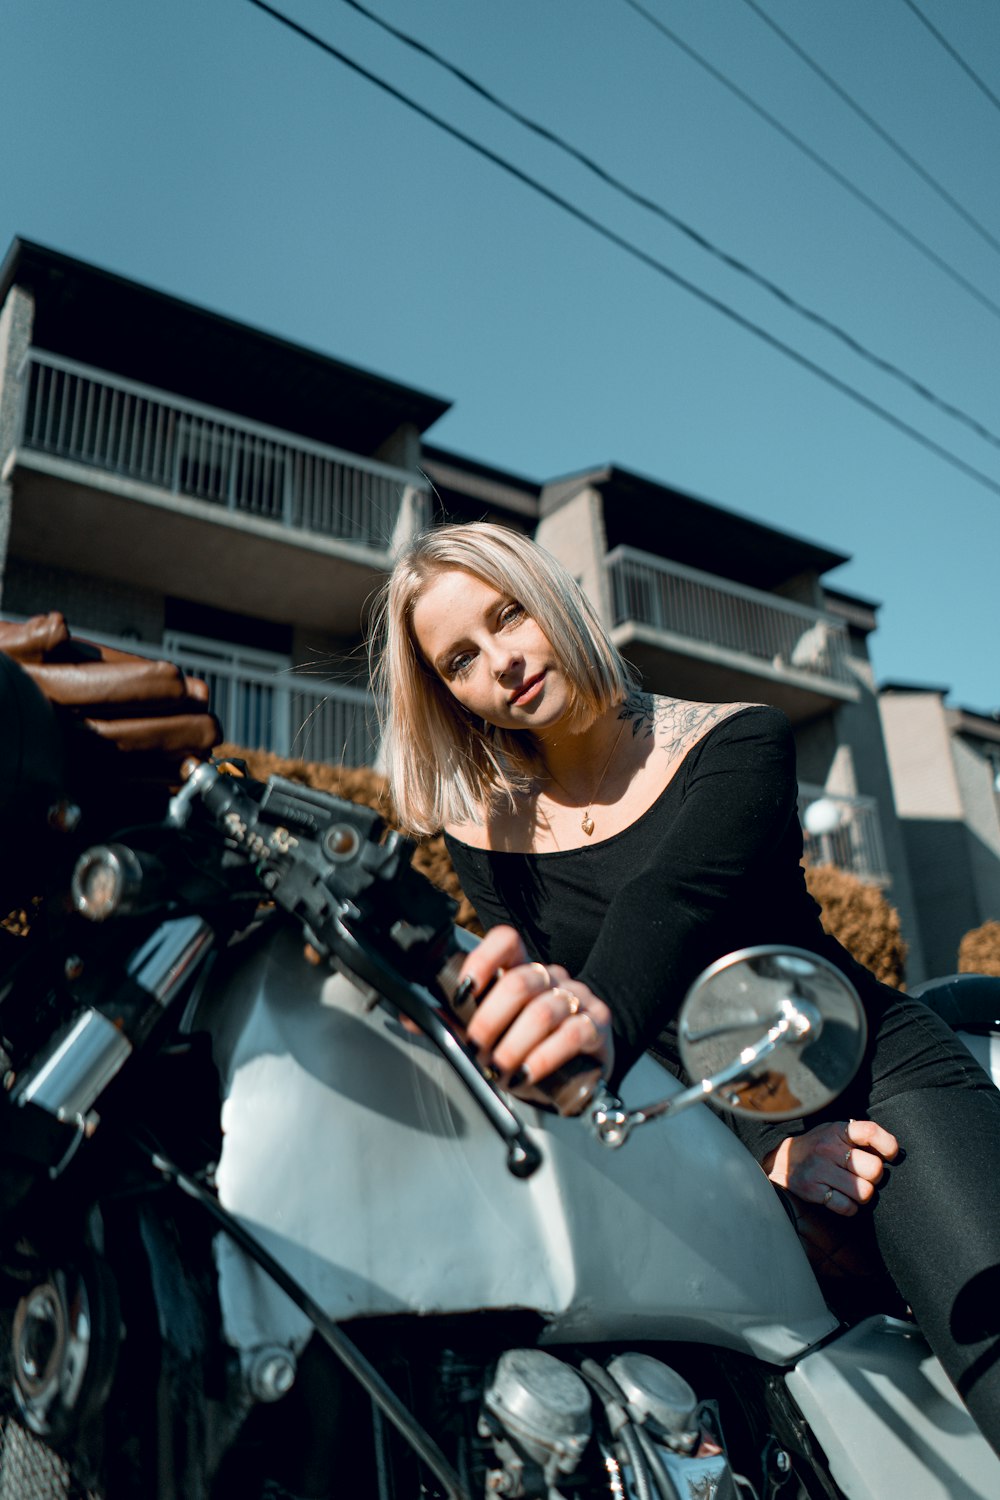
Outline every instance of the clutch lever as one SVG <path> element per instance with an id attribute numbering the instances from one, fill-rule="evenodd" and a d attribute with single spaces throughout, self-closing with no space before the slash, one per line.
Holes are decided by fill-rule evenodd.
<path id="1" fill-rule="evenodd" d="M 421 998 L 419 990 L 375 949 L 369 946 L 347 927 L 338 913 L 324 932 L 338 965 L 347 975 L 370 987 L 419 1027 L 459 1077 L 487 1121 L 506 1144 L 508 1171 L 520 1178 L 530 1177 L 541 1164 L 541 1153 L 528 1136 L 522 1123 L 462 1044 L 459 1038 L 430 999 Z"/>

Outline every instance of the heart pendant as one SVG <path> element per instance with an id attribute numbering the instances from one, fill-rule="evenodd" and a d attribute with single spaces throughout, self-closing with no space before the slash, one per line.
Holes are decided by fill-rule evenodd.
<path id="1" fill-rule="evenodd" d="M 592 833 L 595 827 L 593 820 L 589 817 L 584 817 L 581 824 L 582 831 L 589 837 Z"/>

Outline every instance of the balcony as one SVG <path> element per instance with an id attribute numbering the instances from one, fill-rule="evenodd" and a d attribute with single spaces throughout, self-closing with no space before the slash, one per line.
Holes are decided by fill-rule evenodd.
<path id="1" fill-rule="evenodd" d="M 377 725 L 371 694 L 355 685 L 302 674 L 286 662 L 265 659 L 264 654 L 228 648 L 212 641 L 174 635 L 164 641 L 164 654 L 190 674 L 203 678 L 209 687 L 211 707 L 222 723 L 226 740 L 248 750 L 257 749 L 338 766 L 355 767 L 372 765 L 378 748 Z"/>
<path id="2" fill-rule="evenodd" d="M 295 667 L 287 658 L 218 641 L 168 632 L 160 646 L 87 630 L 83 638 L 145 657 L 169 659 L 189 674 L 202 678 L 209 688 L 211 708 L 221 722 L 226 741 L 247 750 L 266 750 L 281 755 L 346 767 L 371 766 L 379 749 L 377 721 L 371 694 L 363 688 Z M 25 617 L 0 611 L 0 620 L 20 620 Z"/>
<path id="3" fill-rule="evenodd" d="M 12 548 L 45 564 L 129 579 L 139 585 L 259 616 L 353 634 L 365 600 L 386 570 L 397 531 L 422 524 L 429 515 L 429 495 L 419 476 L 32 349 L 25 364 L 18 440 L 4 470 L 14 485 Z"/>
<path id="4" fill-rule="evenodd" d="M 805 720 L 844 702 L 856 702 L 860 692 L 850 670 L 847 625 L 833 617 L 793 602 L 620 545 L 609 553 L 605 562 L 613 617 L 612 637 L 625 656 L 641 671 L 648 689 L 706 701 L 766 701 L 784 710 L 793 722 Z"/>
<path id="5" fill-rule="evenodd" d="M 813 785 L 799 784 L 799 817 L 803 825 L 804 857 L 811 864 L 829 864 L 854 875 L 867 883 L 883 887 L 891 883 L 883 843 L 877 803 L 873 797 L 835 795 Z"/>

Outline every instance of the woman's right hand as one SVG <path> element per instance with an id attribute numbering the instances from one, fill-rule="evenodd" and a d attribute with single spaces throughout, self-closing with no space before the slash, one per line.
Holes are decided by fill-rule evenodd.
<path id="1" fill-rule="evenodd" d="M 494 927 L 463 962 L 460 980 L 470 980 L 472 997 L 484 995 L 467 1027 L 467 1037 L 479 1050 L 481 1059 L 496 1069 L 512 1088 L 540 1081 L 576 1056 L 589 1056 L 599 1061 L 606 1076 L 614 1062 L 610 1009 L 584 984 L 571 978 L 563 966 L 530 962 L 521 937 L 511 926 Z"/>

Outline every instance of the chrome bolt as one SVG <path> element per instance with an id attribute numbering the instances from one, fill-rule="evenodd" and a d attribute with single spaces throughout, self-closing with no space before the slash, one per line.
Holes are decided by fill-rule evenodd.
<path id="1" fill-rule="evenodd" d="M 272 1403 L 279 1400 L 288 1393 L 295 1381 L 297 1370 L 296 1360 L 292 1351 L 282 1346 L 270 1345 L 248 1352 L 244 1357 L 244 1374 L 247 1385 L 254 1399 L 262 1403 Z"/>
<path id="2" fill-rule="evenodd" d="M 54 831 L 64 834 L 72 834 L 79 825 L 82 815 L 81 808 L 76 804 L 66 799 L 60 799 L 49 808 L 47 814 L 47 822 Z"/>

